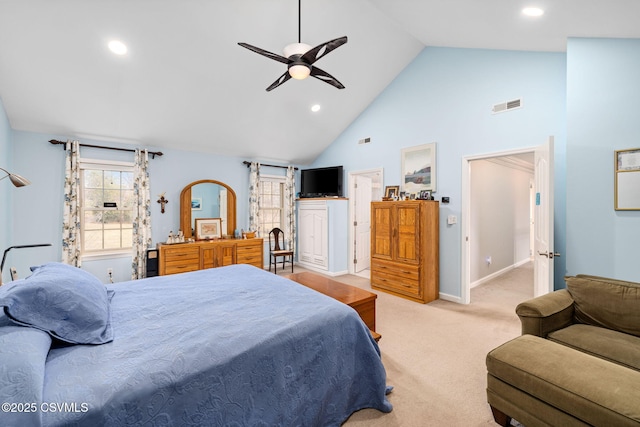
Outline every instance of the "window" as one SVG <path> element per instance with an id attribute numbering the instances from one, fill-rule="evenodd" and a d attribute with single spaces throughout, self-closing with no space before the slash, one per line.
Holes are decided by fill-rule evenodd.
<path id="1" fill-rule="evenodd" d="M 133 224 L 133 186 L 134 182 L 133 171 L 133 165 L 118 163 L 99 163 L 87 160 L 82 160 L 80 169 L 81 191 L 80 197 L 81 221 L 81 242 L 83 255 L 102 254 L 130 250 L 132 246 Z"/>
<path id="2" fill-rule="evenodd" d="M 259 236 L 267 237 L 270 230 L 276 227 L 283 229 L 284 207 L 284 191 L 285 177 L 263 177 L 260 178 L 260 213 Z"/>

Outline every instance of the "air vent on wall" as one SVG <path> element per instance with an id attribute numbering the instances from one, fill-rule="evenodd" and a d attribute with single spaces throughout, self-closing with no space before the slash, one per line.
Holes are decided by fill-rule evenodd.
<path id="1" fill-rule="evenodd" d="M 492 113 L 494 114 L 512 110 L 515 109 L 522 108 L 522 98 L 512 100 L 503 102 L 496 104 L 492 107 Z"/>
<path id="2" fill-rule="evenodd" d="M 367 144 L 371 142 L 371 138 L 369 137 L 361 139 L 358 142 L 358 144 Z"/>

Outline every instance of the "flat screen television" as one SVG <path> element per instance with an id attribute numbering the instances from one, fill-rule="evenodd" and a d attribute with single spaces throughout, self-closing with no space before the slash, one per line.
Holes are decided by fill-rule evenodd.
<path id="1" fill-rule="evenodd" d="M 317 197 L 342 197 L 343 193 L 343 166 L 327 167 L 301 170 L 301 192 L 300 197 L 304 198 Z"/>

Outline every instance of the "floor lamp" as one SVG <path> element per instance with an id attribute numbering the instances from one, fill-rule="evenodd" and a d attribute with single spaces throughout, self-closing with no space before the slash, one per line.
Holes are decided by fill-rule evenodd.
<path id="1" fill-rule="evenodd" d="M 12 173 L 3 168 L 0 168 L 0 170 L 6 173 L 8 175 L 3 176 L 0 180 L 4 179 L 8 177 L 15 187 L 20 187 L 25 186 L 30 184 L 30 181 L 23 177 L 17 174 Z"/>
<path id="2" fill-rule="evenodd" d="M 22 187 L 30 184 L 31 182 L 27 179 L 17 174 L 12 173 L 1 167 L 0 170 L 6 173 L 6 175 L 0 178 L 2 180 L 8 177 L 12 183 L 16 187 Z M 7 254 L 11 249 L 26 248 L 30 247 L 51 246 L 51 244 L 35 244 L 33 245 L 26 245 L 12 246 L 6 249 L 4 252 L 1 264 L 0 265 L 0 286 L 2 283 L 2 273 L 4 266 Z M 15 277 L 15 270 L 12 268 L 11 275 L 13 281 Z"/>
<path id="3" fill-rule="evenodd" d="M 10 250 L 15 249 L 30 248 L 37 247 L 52 246 L 52 244 L 48 243 L 46 244 L 41 244 L 21 245 L 11 246 L 5 250 L 0 265 L 0 285 L 2 285 L 2 273 L 6 259 L 7 254 Z M 15 269 L 11 268 L 11 279 L 14 280 L 17 278 L 16 274 Z"/>

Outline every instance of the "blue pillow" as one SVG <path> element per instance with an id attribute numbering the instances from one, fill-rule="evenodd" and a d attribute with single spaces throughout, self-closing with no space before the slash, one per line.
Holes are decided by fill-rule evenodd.
<path id="1" fill-rule="evenodd" d="M 36 329 L 13 325 L 9 323 L 4 315 L 0 314 L 0 402 L 7 406 L 0 416 L 3 425 L 9 426 L 30 425 L 41 425 L 40 412 L 40 405 L 43 399 L 43 390 L 45 370 L 45 364 L 52 340 L 47 333 Z"/>
<path id="2" fill-rule="evenodd" d="M 103 344 L 113 340 L 113 331 L 111 326 L 110 295 L 105 287 L 96 277 L 81 269 L 60 263 L 50 263 L 31 268 L 34 273 L 25 279 L 15 281 L 0 287 L 0 306 L 4 306 L 5 315 L 15 323 L 40 329 L 60 340 L 74 344 Z"/>

